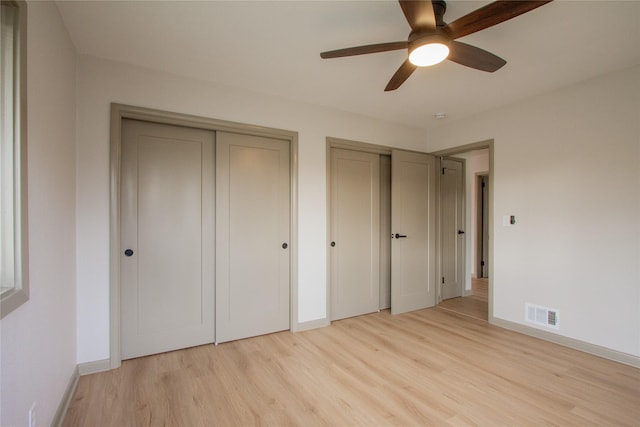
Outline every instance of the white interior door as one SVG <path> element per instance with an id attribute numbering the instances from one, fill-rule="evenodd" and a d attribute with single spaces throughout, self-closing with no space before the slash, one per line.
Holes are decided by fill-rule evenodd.
<path id="1" fill-rule="evenodd" d="M 224 342 L 289 329 L 290 304 L 289 285 L 290 189 L 289 142 L 281 140 L 223 132 L 216 132 L 216 199 L 217 203 L 216 218 L 217 233 L 216 244 L 216 342 Z"/>
<path id="2" fill-rule="evenodd" d="M 331 152 L 330 184 L 331 206 L 330 282 L 331 286 L 331 321 L 373 312 L 379 310 L 380 281 L 380 155 L 371 153 L 333 148 Z"/>
<path id="3" fill-rule="evenodd" d="M 441 163 L 440 190 L 440 231 L 441 253 L 441 291 L 443 300 L 462 296 L 464 285 L 464 254 L 465 244 L 464 221 L 464 187 L 463 164 L 461 160 L 443 159 Z"/>
<path id="4" fill-rule="evenodd" d="M 392 266 L 391 313 L 396 314 L 425 308 L 435 305 L 435 260 L 436 256 L 435 239 L 435 157 L 426 154 L 392 150 Z"/>
<path id="5" fill-rule="evenodd" d="M 214 132 L 129 120 L 122 121 L 121 220 L 121 335 L 122 359 L 126 359 L 214 342 L 214 200 L 213 196 Z"/>

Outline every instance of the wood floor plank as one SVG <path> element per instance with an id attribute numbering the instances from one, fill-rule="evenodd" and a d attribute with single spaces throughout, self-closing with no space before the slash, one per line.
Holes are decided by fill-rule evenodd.
<path id="1" fill-rule="evenodd" d="M 440 308 L 448 309 L 452 311 L 482 320 L 488 320 L 488 303 L 486 298 L 479 298 L 473 295 L 472 296 L 458 297 L 442 301 L 439 305 Z"/>
<path id="2" fill-rule="evenodd" d="M 435 308 L 393 316 L 387 311 L 334 322 L 330 327 L 297 333 L 283 332 L 214 346 L 210 345 L 124 361 L 120 369 L 81 377 L 64 422 L 64 426 L 290 426 L 394 426 L 443 425 L 458 426 L 535 425 L 586 426 L 591 425 L 640 426 L 640 370 L 500 328 L 448 310 Z"/>
<path id="3" fill-rule="evenodd" d="M 486 301 L 488 297 L 488 278 L 472 278 L 471 281 L 472 292 L 473 296 L 477 297 Z"/>

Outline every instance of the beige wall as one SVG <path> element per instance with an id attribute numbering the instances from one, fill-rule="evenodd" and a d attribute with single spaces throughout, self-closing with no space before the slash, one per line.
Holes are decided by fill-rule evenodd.
<path id="1" fill-rule="evenodd" d="M 1 392 L 0 426 L 27 426 L 28 410 L 36 402 L 36 418 L 38 426 L 50 425 L 76 364 L 75 228 L 75 52 L 54 2 L 28 2 L 28 179 L 30 300 L 1 320 Z"/>
<path id="2" fill-rule="evenodd" d="M 494 284 L 494 314 L 497 318 L 524 324 L 524 304 L 528 302 L 558 309 L 561 315 L 558 334 L 640 357 L 640 66 L 591 80 L 469 119 L 455 122 L 431 131 L 428 136 L 429 152 L 494 138 L 494 263 L 492 273 Z M 517 225 L 510 227 L 502 227 L 502 215 L 516 215 Z"/>

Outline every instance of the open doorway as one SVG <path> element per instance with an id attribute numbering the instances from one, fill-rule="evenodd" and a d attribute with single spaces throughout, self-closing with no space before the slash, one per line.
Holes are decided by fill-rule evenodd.
<path id="1" fill-rule="evenodd" d="M 488 172 L 481 172 L 476 174 L 476 197 L 475 201 L 476 219 L 476 227 L 475 246 L 476 250 L 475 259 L 475 269 L 477 278 L 488 279 L 489 275 L 489 180 Z"/>
<path id="2" fill-rule="evenodd" d="M 464 164 L 463 173 L 464 188 L 463 205 L 464 219 L 456 236 L 458 245 L 462 246 L 464 254 L 464 271 L 462 279 L 463 289 L 460 296 L 450 298 L 443 291 L 440 295 L 440 302 L 439 307 L 476 318 L 488 321 L 491 315 L 490 274 L 490 242 L 490 191 L 491 185 L 490 178 L 491 172 L 490 143 L 476 144 L 436 154 L 440 156 L 458 160 Z M 441 235 L 440 256 L 440 271 L 444 275 L 447 269 L 447 260 L 451 258 L 451 254 L 446 254 L 453 249 Z M 447 197 L 446 193 L 447 187 L 440 185 L 440 201 Z M 441 218 L 441 225 L 446 218 Z M 443 284 L 447 279 L 442 279 Z M 441 216 L 445 213 L 441 211 Z"/>

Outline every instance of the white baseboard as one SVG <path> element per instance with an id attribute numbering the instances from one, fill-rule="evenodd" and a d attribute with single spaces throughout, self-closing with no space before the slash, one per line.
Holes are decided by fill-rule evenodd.
<path id="1" fill-rule="evenodd" d="M 563 336 L 521 324 L 493 317 L 490 319 L 490 323 L 504 328 L 547 341 L 607 359 L 631 366 L 640 368 L 640 357 L 621 352 L 579 340 Z"/>
<path id="2" fill-rule="evenodd" d="M 68 383 L 67 387 L 52 421 L 51 426 L 56 427 L 61 427 L 64 421 L 64 419 L 76 389 L 79 377 L 79 370 L 78 366 L 76 366 Z"/>
<path id="3" fill-rule="evenodd" d="M 297 327 L 296 332 L 299 332 L 314 329 L 325 327 L 330 325 L 330 321 L 325 318 L 321 318 L 323 319 L 319 319 L 305 322 L 298 323 Z"/>
<path id="4" fill-rule="evenodd" d="M 82 363 L 78 365 L 79 376 L 82 376 L 95 373 L 107 371 L 111 369 L 110 362 L 109 358 L 104 360 L 100 360 L 91 362 Z"/>

